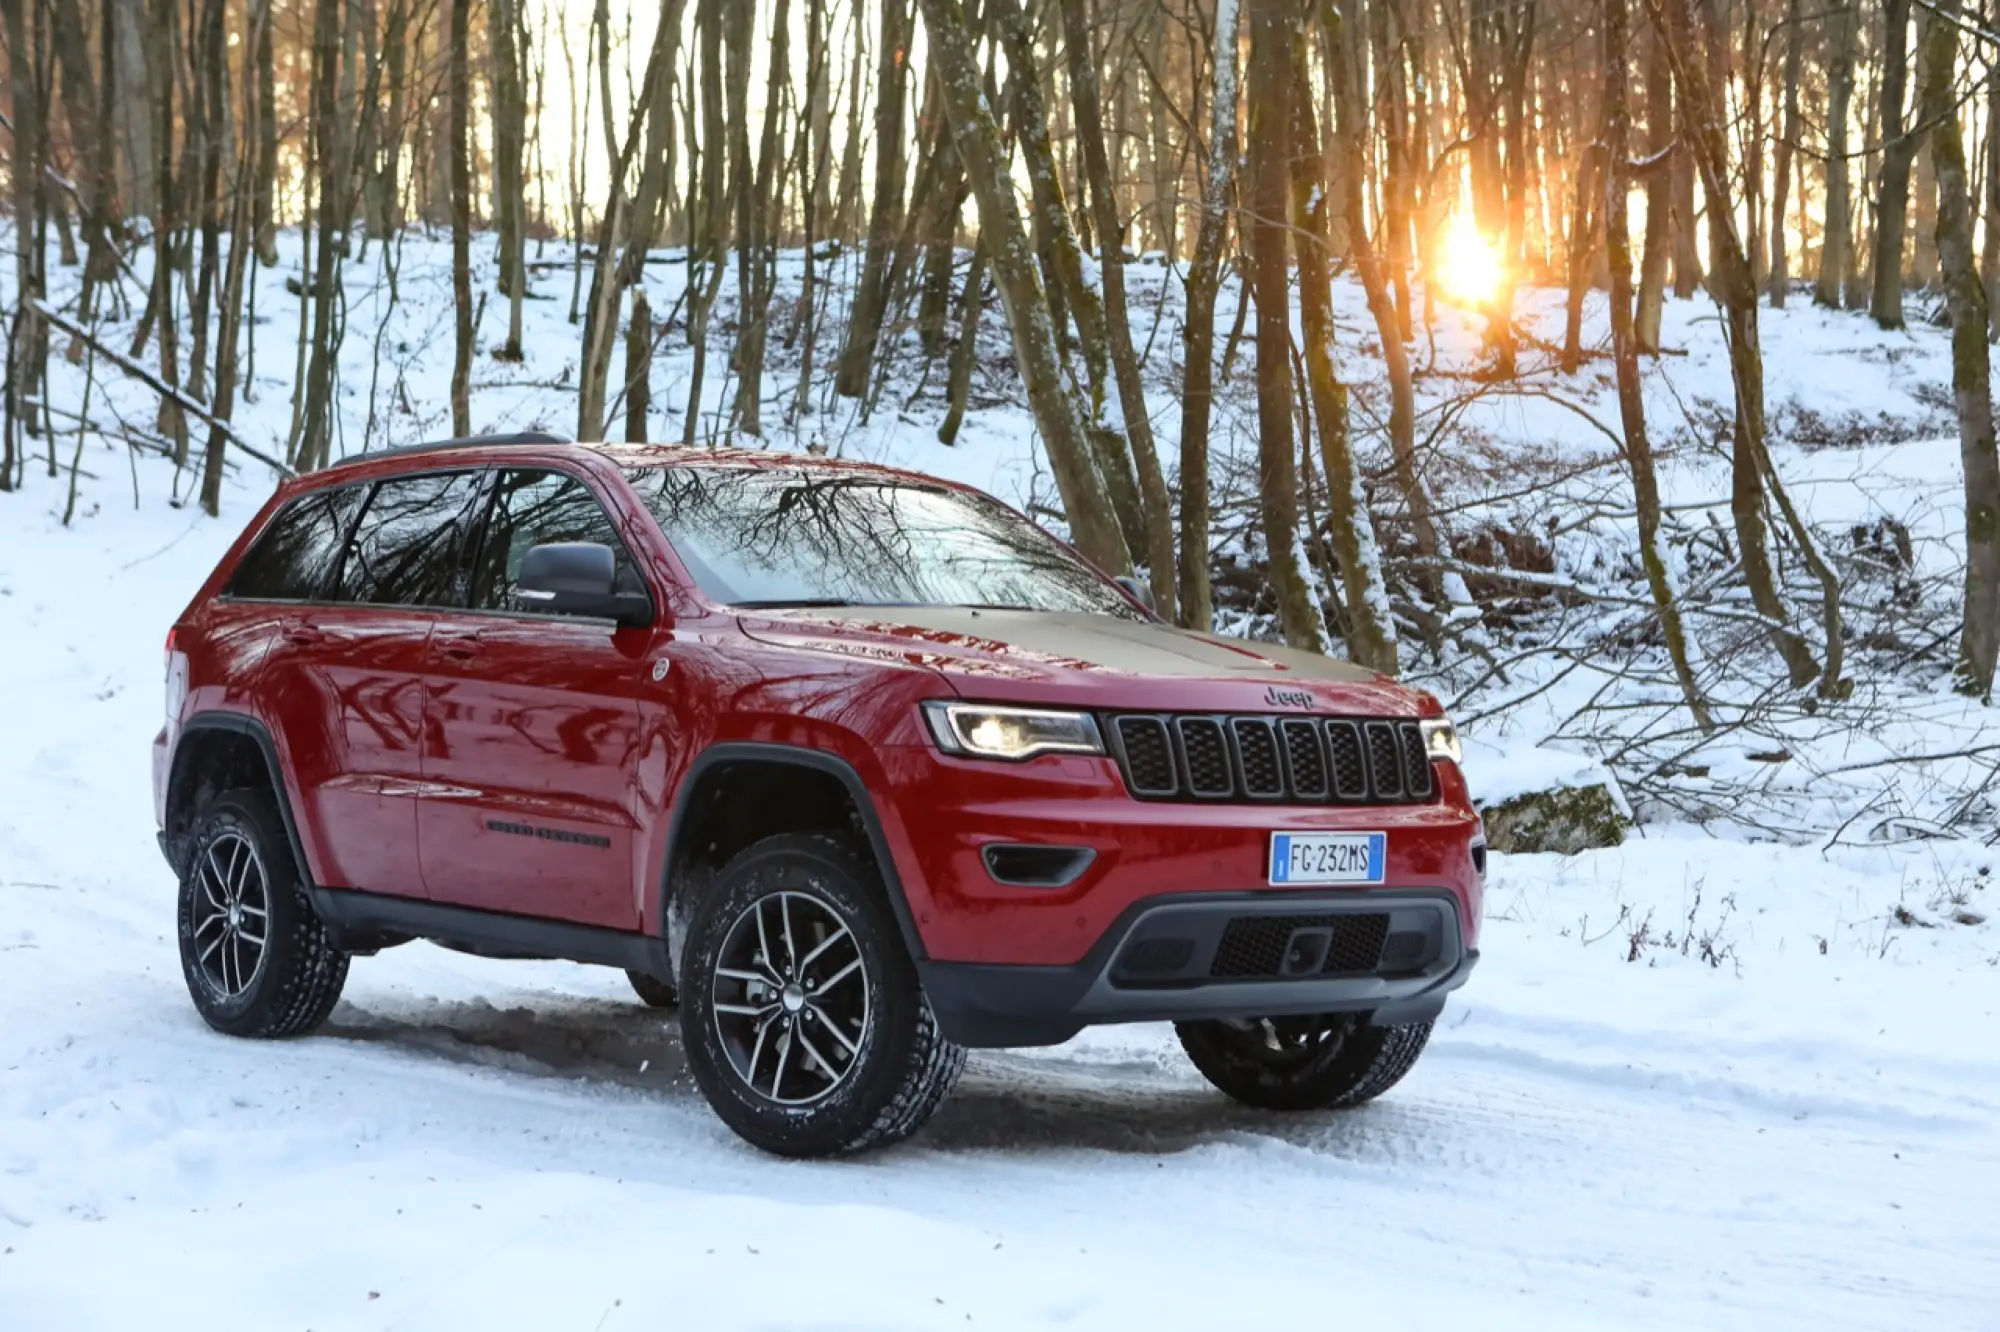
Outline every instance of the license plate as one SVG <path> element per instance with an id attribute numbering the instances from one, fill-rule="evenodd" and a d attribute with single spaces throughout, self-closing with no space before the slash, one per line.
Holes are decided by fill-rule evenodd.
<path id="1" fill-rule="evenodd" d="M 1378 885 L 1383 882 L 1386 854 L 1386 833 L 1346 833 L 1277 832 L 1272 834 L 1268 881 L 1273 885 L 1308 884 L 1341 884 Z"/>

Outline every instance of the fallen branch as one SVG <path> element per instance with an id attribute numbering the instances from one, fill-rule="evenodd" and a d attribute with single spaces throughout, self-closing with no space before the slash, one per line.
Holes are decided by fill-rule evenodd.
<path id="1" fill-rule="evenodd" d="M 108 347 L 42 299 L 31 302 L 37 313 L 55 327 L 77 338 L 85 345 L 183 410 L 220 430 L 235 446 L 288 479 L 298 475 L 289 465 L 248 443 L 227 423 L 214 416 L 207 408 L 184 392 L 167 384 L 155 374 L 133 360 Z"/>

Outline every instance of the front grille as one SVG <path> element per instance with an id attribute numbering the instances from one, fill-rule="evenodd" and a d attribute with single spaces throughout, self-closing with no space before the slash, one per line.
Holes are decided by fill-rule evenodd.
<path id="1" fill-rule="evenodd" d="M 1105 728 L 1130 793 L 1139 799 L 1173 801 L 1287 801 L 1308 804 L 1396 804 L 1428 802 L 1437 790 L 1419 723 L 1401 720 L 1142 713 L 1113 715 Z"/>
<path id="2" fill-rule="evenodd" d="M 1390 917 L 1382 912 L 1332 915 L 1278 915 L 1237 917 L 1229 922 L 1216 949 L 1209 975 L 1217 979 L 1279 978 L 1290 943 L 1300 930 L 1331 930 L 1331 944 L 1320 970 L 1321 975 L 1375 972 L 1389 931 Z"/>

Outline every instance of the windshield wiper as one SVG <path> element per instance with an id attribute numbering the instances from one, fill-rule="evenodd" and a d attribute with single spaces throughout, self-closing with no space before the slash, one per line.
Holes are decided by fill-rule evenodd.
<path id="1" fill-rule="evenodd" d="M 729 605 L 735 609 L 751 609 L 833 608 L 869 605 L 875 603 L 859 603 L 845 598 L 797 598 L 791 599 L 746 600 L 733 602 Z"/>

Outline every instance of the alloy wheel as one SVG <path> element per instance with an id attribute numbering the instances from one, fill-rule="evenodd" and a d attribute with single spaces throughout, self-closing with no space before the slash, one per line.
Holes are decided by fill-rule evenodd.
<path id="1" fill-rule="evenodd" d="M 868 1031 L 875 980 L 851 928 L 824 900 L 810 894 L 778 890 L 758 899 L 738 915 L 724 938 L 712 984 L 713 1019 L 719 1040 L 738 1079 L 759 1097 L 778 1105 L 799 1106 L 820 1101 L 844 1084 L 853 1072 Z"/>
<path id="2" fill-rule="evenodd" d="M 269 913 L 269 889 L 264 867 L 253 844 L 238 832 L 225 831 L 207 843 L 195 868 L 194 943 L 196 968 L 209 986 L 226 1001 L 241 997 L 263 971 L 267 949 Z"/>

